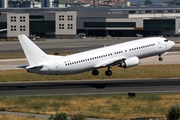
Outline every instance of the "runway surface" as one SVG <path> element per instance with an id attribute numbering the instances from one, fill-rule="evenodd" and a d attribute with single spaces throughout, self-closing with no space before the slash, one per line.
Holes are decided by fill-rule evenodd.
<path id="1" fill-rule="evenodd" d="M 1 96 L 8 95 L 42 95 L 63 94 L 107 94 L 126 93 L 130 92 L 135 93 L 176 93 L 180 92 L 180 79 L 178 78 L 171 78 L 167 79 L 163 78 L 164 79 L 137 79 L 117 80 L 89 80 L 69 81 L 64 81 L 44 82 L 26 82 L 6 83 L 0 83 L 0 94 Z"/>

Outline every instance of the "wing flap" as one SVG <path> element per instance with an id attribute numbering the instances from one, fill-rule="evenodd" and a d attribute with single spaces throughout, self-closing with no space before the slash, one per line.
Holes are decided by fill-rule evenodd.
<path id="1" fill-rule="evenodd" d="M 105 61 L 101 63 L 94 66 L 96 68 L 105 67 L 109 65 L 115 64 L 117 61 L 117 64 L 123 60 L 123 58 L 121 58 L 117 57 L 117 58 L 110 59 L 107 61 Z"/>

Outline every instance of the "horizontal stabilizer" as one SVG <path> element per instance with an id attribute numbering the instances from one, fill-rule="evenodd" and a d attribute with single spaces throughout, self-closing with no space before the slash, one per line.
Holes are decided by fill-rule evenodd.
<path id="1" fill-rule="evenodd" d="M 43 67 L 43 65 L 33 65 L 31 66 L 27 66 L 26 69 L 32 69 L 36 68 Z"/>

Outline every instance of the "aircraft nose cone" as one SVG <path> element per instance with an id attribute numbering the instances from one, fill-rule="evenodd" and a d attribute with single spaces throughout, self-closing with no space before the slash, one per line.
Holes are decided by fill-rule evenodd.
<path id="1" fill-rule="evenodd" d="M 171 41 L 171 43 L 170 43 L 172 47 L 175 45 L 175 42 Z"/>

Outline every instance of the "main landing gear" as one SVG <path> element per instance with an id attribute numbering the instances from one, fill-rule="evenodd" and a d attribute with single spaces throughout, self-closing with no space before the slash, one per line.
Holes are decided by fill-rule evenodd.
<path id="1" fill-rule="evenodd" d="M 163 57 L 162 59 L 161 55 L 159 55 L 159 61 L 163 61 Z"/>
<path id="2" fill-rule="evenodd" d="M 110 68 L 109 66 L 107 71 L 106 69 L 105 75 L 110 76 L 112 75 L 112 70 L 111 72 Z"/>
<path id="3" fill-rule="evenodd" d="M 112 74 L 112 70 L 111 72 L 110 67 L 107 68 L 109 69 L 105 71 L 105 75 L 107 76 L 111 76 Z M 92 75 L 97 76 L 99 73 L 99 71 L 95 69 L 95 70 L 92 71 Z"/>
<path id="4" fill-rule="evenodd" d="M 99 73 L 99 71 L 95 69 L 95 70 L 92 71 L 92 75 L 97 76 Z"/>

